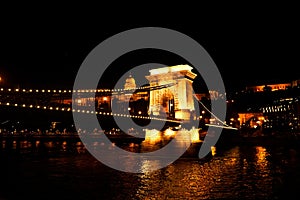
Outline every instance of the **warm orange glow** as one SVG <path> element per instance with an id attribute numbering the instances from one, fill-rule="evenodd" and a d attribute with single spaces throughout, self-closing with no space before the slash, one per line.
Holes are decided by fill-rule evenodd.
<path id="1" fill-rule="evenodd" d="M 257 147 L 256 148 L 256 157 L 257 159 L 256 164 L 257 170 L 262 170 L 264 171 L 268 166 L 269 162 L 267 158 L 269 155 L 269 154 L 266 149 L 266 148 L 259 146 Z"/>
<path id="2" fill-rule="evenodd" d="M 130 143 L 129 146 L 131 148 L 132 148 L 136 145 L 134 143 Z"/>
<path id="3" fill-rule="evenodd" d="M 211 152 L 212 156 L 215 156 L 216 154 L 216 147 L 215 146 L 211 146 Z"/>
<path id="4" fill-rule="evenodd" d="M 166 129 L 164 133 L 165 136 L 171 137 L 175 136 L 175 131 L 174 131 L 169 128 L 170 129 Z"/>
<path id="5" fill-rule="evenodd" d="M 268 87 L 272 90 L 270 91 L 284 90 L 288 87 L 292 86 L 291 85 L 291 83 L 283 83 L 279 84 L 275 84 L 267 85 L 267 88 Z M 263 92 L 266 86 L 266 85 L 262 85 L 258 86 L 253 86 L 247 87 L 247 90 L 252 89 L 254 91 L 259 92 Z"/>
<path id="6" fill-rule="evenodd" d="M 238 119 L 240 123 L 241 124 L 245 123 L 245 122 L 254 117 L 255 117 L 261 122 L 266 119 L 264 118 L 263 113 L 238 113 L 239 117 Z"/>
<path id="7" fill-rule="evenodd" d="M 259 119 L 258 120 L 262 121 L 266 119 L 262 116 L 261 116 L 257 118 Z"/>
<path id="8" fill-rule="evenodd" d="M 198 129 L 194 129 L 194 128 L 190 130 L 190 135 L 192 144 L 193 143 L 201 141 L 200 140 L 199 130 Z"/>
<path id="9" fill-rule="evenodd" d="M 193 90 L 192 86 L 193 80 L 197 75 L 190 70 L 194 69 L 188 65 L 177 65 L 175 66 L 166 67 L 155 69 L 149 70 L 150 75 L 145 77 L 149 80 L 151 86 L 163 85 L 170 84 L 174 84 L 173 86 L 159 90 L 155 90 L 150 92 L 150 111 L 153 115 L 158 116 L 163 112 L 168 113 L 171 105 L 174 110 L 171 112 L 175 112 L 175 119 L 190 120 L 191 112 L 195 110 L 194 103 Z M 174 103 L 168 103 L 168 101 L 174 101 Z"/>
<path id="10" fill-rule="evenodd" d="M 158 130 L 154 129 L 148 130 L 147 128 L 146 130 L 145 138 L 144 142 L 148 142 L 149 143 L 154 144 L 162 140 L 161 134 Z"/>

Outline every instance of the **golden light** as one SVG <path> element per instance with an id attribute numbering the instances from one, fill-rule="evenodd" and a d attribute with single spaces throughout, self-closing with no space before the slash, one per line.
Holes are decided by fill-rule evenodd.
<path id="1" fill-rule="evenodd" d="M 178 72 L 183 70 L 187 70 L 188 71 L 192 70 L 192 67 L 188 65 L 178 65 L 170 67 L 166 67 L 155 69 L 149 70 L 149 71 L 151 75 L 164 74 L 172 72 Z"/>
<path id="2" fill-rule="evenodd" d="M 263 121 L 265 118 L 263 116 L 261 116 L 257 118 L 259 119 L 257 120 Z"/>
<path id="3" fill-rule="evenodd" d="M 192 144 L 193 143 L 201 141 L 200 140 L 199 130 L 194 128 L 190 130 L 190 136 Z"/>
<path id="4" fill-rule="evenodd" d="M 268 153 L 266 148 L 259 146 L 257 147 L 256 148 L 256 157 L 257 161 L 256 163 L 258 167 L 263 169 L 264 168 L 266 167 L 268 163 L 268 159 L 267 158 L 269 155 L 269 153 Z"/>
<path id="5" fill-rule="evenodd" d="M 174 131 L 169 128 L 165 130 L 164 135 L 170 137 L 175 136 L 175 131 Z"/>
<path id="6" fill-rule="evenodd" d="M 106 101 L 107 101 L 107 97 L 103 97 L 103 100 Z"/>
<path id="7" fill-rule="evenodd" d="M 161 139 L 161 135 L 159 131 L 155 129 L 150 129 L 152 130 L 146 129 L 145 134 L 145 140 L 144 140 L 145 142 L 152 143 L 152 144 L 157 142 L 161 141 L 162 137 Z"/>
<path id="8" fill-rule="evenodd" d="M 211 146 L 211 152 L 212 156 L 215 156 L 216 154 L 216 147 L 215 146 Z"/>

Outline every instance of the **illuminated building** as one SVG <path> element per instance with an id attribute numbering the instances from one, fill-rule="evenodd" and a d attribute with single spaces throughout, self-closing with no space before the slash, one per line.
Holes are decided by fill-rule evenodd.
<path id="1" fill-rule="evenodd" d="M 272 104 L 268 105 L 262 107 L 262 110 L 266 119 L 265 120 L 263 125 L 263 129 L 272 131 L 274 130 L 278 131 L 282 130 L 295 131 L 299 131 L 300 129 L 300 106 L 299 97 L 293 97 L 291 98 L 282 98 L 274 101 Z"/>
<path id="2" fill-rule="evenodd" d="M 246 87 L 246 90 L 250 90 L 254 92 L 261 92 L 269 90 L 270 91 L 285 90 L 293 85 L 290 83 L 281 83 L 279 84 L 272 84 L 264 85 L 252 86 Z"/>
<path id="3" fill-rule="evenodd" d="M 177 119 L 190 120 L 191 116 L 191 113 L 195 111 L 194 103 L 193 90 L 192 86 L 193 80 L 197 75 L 191 71 L 192 67 L 188 65 L 175 65 L 177 66 L 166 67 L 155 69 L 150 70 L 150 75 L 146 76 L 150 83 L 150 87 L 170 84 L 172 86 L 158 90 L 154 90 L 150 92 L 150 100 L 149 111 L 150 115 L 158 116 L 162 113 L 166 113 L 170 117 L 174 117 Z"/>
<path id="4" fill-rule="evenodd" d="M 289 83 L 271 84 L 267 84 L 259 86 L 251 86 L 246 88 L 246 91 L 237 92 L 233 97 L 235 103 L 228 103 L 230 115 L 237 113 L 241 127 L 255 128 L 258 127 L 265 133 L 271 133 L 273 134 L 277 132 L 299 132 L 300 128 L 300 97 L 300 93 L 299 86 L 300 80 L 296 80 Z"/>
<path id="5" fill-rule="evenodd" d="M 95 100 L 97 110 L 103 110 L 121 113 L 128 113 L 136 115 L 144 115 L 161 116 L 161 114 L 165 114 L 169 117 L 184 120 L 190 120 L 195 114 L 194 100 L 192 84 L 194 79 L 197 75 L 190 70 L 194 69 L 188 65 L 175 65 L 177 66 L 166 67 L 149 70 L 150 74 L 146 77 L 149 81 L 149 87 L 158 87 L 157 89 L 149 90 L 137 88 L 134 77 L 130 74 L 128 78 L 125 81 L 123 89 L 118 88 L 116 93 L 113 92 L 101 93 L 94 98 L 87 96 L 83 93 L 79 95 L 81 97 L 74 101 L 79 106 L 91 106 Z"/>
<path id="6" fill-rule="evenodd" d="M 111 107 L 113 111 L 113 112 L 128 113 L 135 115 L 147 115 L 148 111 L 148 107 L 149 93 L 148 91 L 144 90 L 137 89 L 137 88 L 134 77 L 130 74 L 128 78 L 125 81 L 123 92 L 118 94 L 113 94 L 111 97 Z"/>
<path id="7" fill-rule="evenodd" d="M 128 78 L 126 80 L 124 86 L 124 90 L 135 89 L 136 87 L 135 79 L 133 78 L 131 74 L 130 74 Z"/>

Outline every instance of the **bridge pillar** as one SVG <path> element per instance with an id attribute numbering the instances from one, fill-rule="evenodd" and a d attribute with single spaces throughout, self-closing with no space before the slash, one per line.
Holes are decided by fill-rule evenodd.
<path id="1" fill-rule="evenodd" d="M 150 98 L 149 113 L 155 116 L 159 116 L 162 112 L 166 113 L 169 117 L 182 120 L 190 120 L 191 114 L 195 109 L 194 105 L 193 92 L 193 88 L 192 86 L 193 80 L 197 75 L 190 71 L 194 68 L 188 65 L 175 65 L 177 66 L 166 67 L 155 69 L 149 70 L 150 74 L 146 77 L 149 81 L 151 87 L 154 86 L 169 85 L 171 86 L 155 90 L 150 91 Z"/>

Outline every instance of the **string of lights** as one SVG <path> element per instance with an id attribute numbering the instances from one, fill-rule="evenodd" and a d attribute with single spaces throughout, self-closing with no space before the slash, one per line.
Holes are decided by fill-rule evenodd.
<path id="1" fill-rule="evenodd" d="M 20 104 L 8 102 L 2 103 L 4 102 L 0 102 L 0 106 L 8 106 L 26 108 L 34 109 L 47 110 L 54 111 L 73 112 L 100 115 L 104 116 L 108 116 L 123 117 L 140 119 L 161 121 L 179 123 L 184 123 L 184 122 L 176 120 L 169 119 L 163 118 L 146 116 L 136 115 L 132 115 L 119 113 L 95 111 L 91 110 L 81 109 L 73 109 L 70 107 L 60 107 L 46 106 L 40 105 L 24 104 Z M 217 119 L 218 121 L 223 124 L 223 126 L 211 124 L 204 124 L 207 126 L 211 126 L 228 129 L 236 129 L 224 123 L 218 118 Z M 206 110 L 214 116 L 216 116 L 211 112 L 210 112 L 206 106 L 200 102 Z"/>
<path id="2" fill-rule="evenodd" d="M 8 106 L 25 108 L 36 109 L 47 110 L 56 111 L 75 112 L 81 113 L 92 114 L 107 116 L 126 117 L 130 118 L 143 119 L 155 120 L 162 121 L 179 123 L 183 123 L 182 122 L 177 120 L 167 119 L 157 117 L 153 117 L 137 115 L 132 115 L 119 113 L 95 111 L 91 110 L 81 109 L 73 109 L 70 107 L 59 107 L 47 106 L 39 105 L 25 104 L 21 104 L 6 102 L 5 103 L 1 102 L 0 101 L 0 106 Z"/>
<path id="3" fill-rule="evenodd" d="M 228 127 L 230 126 L 228 125 L 217 117 L 214 113 L 209 110 L 199 99 L 198 102 L 202 105 L 204 109 L 208 112 L 219 122 L 220 122 L 223 126 Z"/>
<path id="4" fill-rule="evenodd" d="M 110 89 L 80 89 L 76 90 L 64 89 L 30 89 L 10 88 L 0 88 L 0 92 L 14 92 L 33 93 L 97 93 L 95 92 L 100 93 L 104 92 L 105 93 L 110 92 L 114 93 L 125 92 L 133 92 L 137 90 L 153 90 L 160 89 L 173 86 L 175 84 L 171 83 L 173 84 L 167 84 L 156 86 L 146 86 L 133 88 L 127 89 L 118 88 Z"/>

